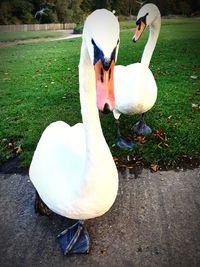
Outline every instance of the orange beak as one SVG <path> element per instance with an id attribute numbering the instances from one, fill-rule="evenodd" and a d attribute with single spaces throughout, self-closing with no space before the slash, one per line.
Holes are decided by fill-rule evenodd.
<path id="1" fill-rule="evenodd" d="M 134 37 L 133 35 L 133 40 L 134 42 L 138 41 L 144 31 L 146 27 L 146 25 L 142 20 L 139 25 L 137 25 L 136 29 Z"/>
<path id="2" fill-rule="evenodd" d="M 114 87 L 114 70 L 115 62 L 113 59 L 108 70 L 105 70 L 104 68 L 101 60 L 98 60 L 94 66 L 95 70 L 96 80 L 96 97 L 97 105 L 98 109 L 104 113 L 107 113 L 112 112 L 115 106 Z"/>

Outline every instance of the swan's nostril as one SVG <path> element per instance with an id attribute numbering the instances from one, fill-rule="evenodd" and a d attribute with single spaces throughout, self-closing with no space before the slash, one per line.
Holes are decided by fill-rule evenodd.
<path id="1" fill-rule="evenodd" d="M 111 112 L 111 111 L 110 107 L 108 103 L 105 103 L 104 108 L 102 112 L 105 114 L 107 114 Z"/>

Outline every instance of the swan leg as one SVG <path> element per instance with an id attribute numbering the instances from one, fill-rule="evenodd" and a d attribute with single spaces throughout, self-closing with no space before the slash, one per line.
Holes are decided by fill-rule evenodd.
<path id="1" fill-rule="evenodd" d="M 37 191 L 36 190 L 35 203 L 35 212 L 41 214 L 39 215 L 44 215 L 49 216 L 52 212 L 42 200 L 39 195 Z"/>
<path id="2" fill-rule="evenodd" d="M 89 253 L 89 247 L 90 246 L 89 237 L 88 233 L 83 224 L 84 222 L 79 220 L 73 225 L 65 230 L 57 236 L 58 242 L 62 251 L 64 255 L 71 254 Z"/>
<path id="3" fill-rule="evenodd" d="M 119 120 L 116 119 L 115 122 L 117 126 L 117 146 L 122 149 L 133 149 L 134 145 L 135 147 L 135 142 L 126 138 L 121 135 L 120 130 L 120 126 L 119 128 L 120 123 Z"/>
<path id="4" fill-rule="evenodd" d="M 133 125 L 132 129 L 136 134 L 140 134 L 147 135 L 151 134 L 152 132 L 151 128 L 144 122 L 144 112 L 141 116 L 141 119 L 134 125 Z"/>

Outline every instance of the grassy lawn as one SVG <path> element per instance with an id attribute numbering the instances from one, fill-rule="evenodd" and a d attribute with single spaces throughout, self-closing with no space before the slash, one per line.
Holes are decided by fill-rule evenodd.
<path id="1" fill-rule="evenodd" d="M 162 18 L 162 26 L 171 25 L 177 24 L 175 25 L 182 24 L 191 24 L 193 25 L 194 23 L 198 23 L 199 19 L 200 18 L 195 18 L 193 19 L 184 17 L 182 18 L 176 19 L 172 19 Z M 134 27 L 135 27 L 136 24 L 135 21 L 129 20 L 125 20 L 127 21 L 121 21 L 120 24 L 121 30 L 125 30 L 130 29 Z"/>
<path id="2" fill-rule="evenodd" d="M 81 38 L 68 40 L 0 47 L 1 64 L 0 69 L 0 97 L 1 109 L 0 132 L 0 161 L 3 162 L 12 157 L 14 153 L 20 152 L 21 161 L 23 166 L 29 166 L 34 150 L 42 132 L 49 123 L 58 120 L 64 120 L 71 125 L 81 121 L 78 86 L 78 65 L 80 52 Z M 112 114 L 106 115 L 101 115 L 102 126 L 107 141 L 112 151 L 114 157 L 122 159 L 129 157 L 143 159 L 146 164 L 165 162 L 173 165 L 181 157 L 185 156 L 200 159 L 200 81 L 200 55 L 199 51 L 200 43 L 200 21 L 195 19 L 185 20 L 173 20 L 163 23 L 157 46 L 152 59 L 150 67 L 155 76 L 158 87 L 158 96 L 156 104 L 146 115 L 146 121 L 155 131 L 160 128 L 159 134 L 164 132 L 164 136 L 152 134 L 145 139 L 137 138 L 138 144 L 133 151 L 122 151 L 115 146 L 116 134 L 116 129 Z M 144 45 L 147 39 L 148 31 L 144 34 L 143 38 L 136 44 L 131 43 L 132 31 L 121 32 L 121 43 L 117 64 L 130 64 L 140 60 Z M 138 116 L 129 116 L 121 115 L 121 128 L 124 134 L 132 138 L 136 138 L 131 132 L 132 125 L 138 120 Z"/>
<path id="3" fill-rule="evenodd" d="M 12 42 L 18 40 L 26 40 L 31 39 L 44 38 L 55 37 L 59 37 L 63 36 L 63 33 L 58 31 L 57 32 L 53 31 L 30 31 L 28 32 L 0 32 L 0 42 L 5 42 L 10 41 Z"/>

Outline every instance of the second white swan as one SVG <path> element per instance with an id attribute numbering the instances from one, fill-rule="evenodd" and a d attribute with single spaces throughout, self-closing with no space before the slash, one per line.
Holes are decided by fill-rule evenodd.
<path id="1" fill-rule="evenodd" d="M 145 4 L 139 11 L 136 22 L 137 27 L 136 32 L 133 38 L 133 41 L 136 42 L 140 37 L 146 27 L 149 26 L 150 30 L 148 41 L 146 45 L 142 56 L 141 63 L 130 64 L 126 66 L 120 65 L 115 66 L 115 93 L 116 105 L 113 113 L 117 123 L 118 127 L 118 139 L 117 143 L 119 147 L 124 148 L 133 148 L 134 142 L 126 139 L 121 136 L 119 128 L 119 118 L 121 114 L 133 115 L 136 114 L 142 114 L 141 120 L 133 126 L 134 132 L 138 134 L 143 134 L 145 135 L 151 133 L 150 127 L 145 124 L 144 119 L 144 113 L 151 109 L 156 102 L 157 94 L 157 86 L 153 75 L 150 69 L 149 70 L 149 65 L 153 52 L 155 48 L 160 29 L 161 22 L 161 18 L 159 10 L 156 5 L 152 4 Z"/>

